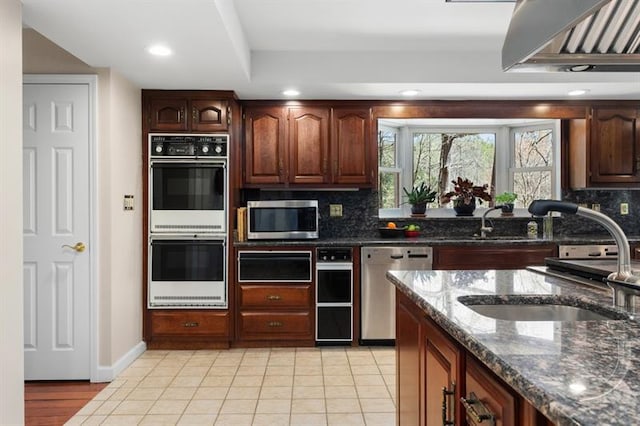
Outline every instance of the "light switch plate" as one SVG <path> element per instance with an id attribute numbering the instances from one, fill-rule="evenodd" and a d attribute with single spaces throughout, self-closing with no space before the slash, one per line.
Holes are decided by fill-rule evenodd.
<path id="1" fill-rule="evenodd" d="M 330 216 L 333 217 L 342 217 L 343 213 L 342 206 L 342 204 L 330 204 Z"/>
<path id="2" fill-rule="evenodd" d="M 134 196 L 132 195 L 124 195 L 123 209 L 126 211 L 129 211 L 134 210 Z"/>

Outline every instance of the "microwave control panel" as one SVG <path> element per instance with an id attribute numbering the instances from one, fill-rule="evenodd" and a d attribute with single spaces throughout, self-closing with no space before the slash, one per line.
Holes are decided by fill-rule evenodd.
<path id="1" fill-rule="evenodd" d="M 183 134 L 149 134 L 150 152 L 150 159 L 171 157 L 180 158 L 196 158 L 200 157 L 213 158 L 227 158 L 228 142 L 229 136 L 225 134 L 193 135 Z"/>

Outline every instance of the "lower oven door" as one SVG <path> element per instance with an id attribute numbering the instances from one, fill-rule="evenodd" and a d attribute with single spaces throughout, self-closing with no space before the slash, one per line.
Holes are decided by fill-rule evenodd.
<path id="1" fill-rule="evenodd" d="M 153 238 L 150 241 L 148 304 L 148 308 L 227 308 L 226 257 L 226 239 L 206 237 L 185 238 L 185 236 Z"/>

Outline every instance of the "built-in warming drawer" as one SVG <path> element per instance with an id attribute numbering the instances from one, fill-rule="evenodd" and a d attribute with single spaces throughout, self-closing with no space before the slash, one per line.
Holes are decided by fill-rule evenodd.
<path id="1" fill-rule="evenodd" d="M 151 317 L 151 332 L 153 336 L 177 336 L 181 335 L 202 336 L 220 337 L 229 335 L 229 316 L 228 312 L 205 311 L 201 312 L 189 310 L 190 311 L 154 311 L 150 313 Z"/>
<path id="2" fill-rule="evenodd" d="M 303 309 L 308 309 L 311 303 L 311 286 L 308 284 L 301 285 L 295 284 L 291 284 L 283 286 L 271 285 L 257 285 L 241 284 L 239 294 L 239 305 L 241 309 L 269 309 L 280 308 Z"/>
<path id="3" fill-rule="evenodd" d="M 253 311 L 239 313 L 239 329 L 240 339 L 247 340 L 272 340 L 276 339 L 291 340 L 302 340 L 313 339 L 313 328 L 311 314 L 310 312 L 290 312 L 276 313 L 258 312 Z"/>

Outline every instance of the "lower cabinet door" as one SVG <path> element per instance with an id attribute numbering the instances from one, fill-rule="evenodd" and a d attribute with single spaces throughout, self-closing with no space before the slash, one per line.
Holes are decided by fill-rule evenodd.
<path id="1" fill-rule="evenodd" d="M 473 358 L 468 356 L 466 368 L 466 393 L 462 400 L 468 425 L 473 426 L 495 425 L 496 426 L 513 426 L 517 425 L 516 401 L 518 397 L 497 379 Z"/>
<path id="2" fill-rule="evenodd" d="M 239 329 L 240 339 L 249 340 L 271 340 L 275 339 L 288 340 L 304 340 L 313 339 L 312 317 L 309 311 L 276 313 L 272 312 L 256 312 L 247 311 L 240 312 L 239 319 L 240 320 Z"/>

